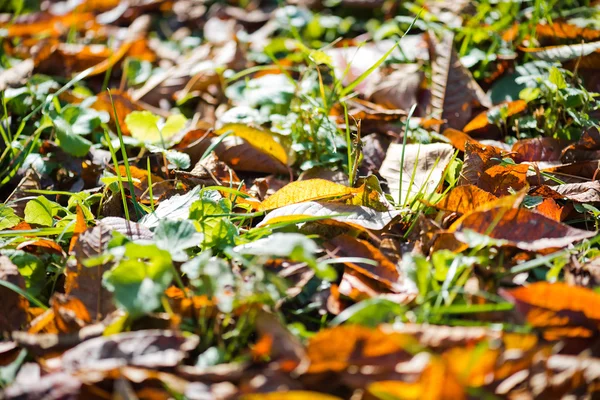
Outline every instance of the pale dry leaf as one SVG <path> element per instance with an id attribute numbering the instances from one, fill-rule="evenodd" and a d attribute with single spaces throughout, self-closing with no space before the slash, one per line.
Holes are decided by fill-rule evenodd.
<path id="1" fill-rule="evenodd" d="M 330 216 L 332 220 L 372 230 L 383 230 L 393 219 L 402 214 L 402 210 L 379 212 L 367 207 L 361 206 L 348 205 L 340 203 L 310 201 L 302 203 L 293 204 L 279 208 L 269 213 L 258 226 L 263 226 L 273 224 L 279 222 L 293 222 L 294 219 L 300 219 L 304 217 L 326 217 Z"/>
<path id="2" fill-rule="evenodd" d="M 455 151 L 451 145 L 443 143 L 433 144 L 407 144 L 404 150 L 404 163 L 401 169 L 400 164 L 402 160 L 403 144 L 391 144 L 379 172 L 387 182 L 390 193 L 397 204 L 405 204 L 412 198 L 420 193 L 427 199 L 430 194 L 434 193 L 443 175 L 444 170 L 452 158 Z M 402 168 L 402 177 L 399 176 Z"/>

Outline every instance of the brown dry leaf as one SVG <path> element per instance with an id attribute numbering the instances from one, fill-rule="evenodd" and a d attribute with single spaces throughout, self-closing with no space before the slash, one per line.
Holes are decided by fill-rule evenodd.
<path id="1" fill-rule="evenodd" d="M 186 357 L 188 352 L 196 348 L 199 338 L 193 335 L 185 337 L 179 333 L 171 331 L 153 330 L 142 330 L 133 332 L 128 332 L 112 335 L 108 337 L 100 337 L 88 340 L 67 351 L 58 359 L 52 360 L 51 367 L 59 367 L 63 370 L 72 373 L 90 371 L 107 371 L 127 365 L 149 368 L 175 367 Z"/>
<path id="2" fill-rule="evenodd" d="M 256 328 L 258 333 L 264 338 L 269 338 L 269 342 L 268 351 L 262 353 L 268 355 L 271 361 L 278 363 L 281 369 L 285 370 L 285 372 L 290 372 L 296 370 L 297 373 L 302 371 L 306 366 L 306 355 L 305 350 L 302 344 L 286 327 L 275 315 L 260 311 L 256 318 Z"/>
<path id="3" fill-rule="evenodd" d="M 541 137 L 539 138 L 525 139 L 514 142 L 511 152 L 513 154 L 513 158 L 516 163 L 542 161 L 556 161 L 560 160 L 563 146 L 559 140 L 549 137 Z"/>
<path id="4" fill-rule="evenodd" d="M 417 94 L 424 76 L 422 68 L 419 64 L 400 64 L 398 68 L 391 73 L 386 75 L 384 79 L 375 84 L 370 94 L 370 100 L 389 109 L 398 109 L 408 111 L 413 104 L 417 103 Z"/>
<path id="5" fill-rule="evenodd" d="M 28 306 L 28 301 L 12 290 L 4 286 L 0 286 L 0 297 L 2 300 L 0 303 L 0 331 L 4 332 L 7 331 L 18 330 L 26 321 L 27 316 L 25 312 Z M 0 280 L 5 281 L 25 290 L 25 281 L 19 272 L 17 268 L 8 257 L 2 255 L 0 258 Z"/>
<path id="6" fill-rule="evenodd" d="M 393 287 L 401 278 L 396 265 L 384 256 L 378 249 L 368 242 L 363 240 L 357 239 L 347 234 L 343 234 L 332 239 L 325 245 L 331 252 L 337 256 L 348 257 L 357 257 L 369 259 L 377 262 L 377 266 L 366 264 L 349 262 L 345 264 L 350 268 L 373 279 Z"/>
<path id="7" fill-rule="evenodd" d="M 599 311 L 600 295 L 590 289 L 559 283 L 538 282 L 527 286 L 504 292 L 503 296 L 516 303 L 517 309 L 530 325 L 543 329 L 542 333 L 545 339 L 552 341 L 563 339 L 569 339 L 571 344 L 579 342 L 578 347 L 582 350 L 589 346 L 589 340 L 597 334 L 600 317 Z"/>
<path id="8" fill-rule="evenodd" d="M 308 218 L 317 217 L 328 217 L 329 219 L 361 229 L 376 230 L 382 230 L 395 218 L 401 214 L 402 210 L 379 212 L 367 207 L 361 206 L 348 205 L 339 203 L 310 201 L 302 203 L 294 204 L 279 208 L 269 213 L 258 226 L 274 225 L 280 223 L 293 224 L 295 221 L 302 222 Z"/>
<path id="9" fill-rule="evenodd" d="M 378 172 L 382 163 L 385 158 L 387 150 L 390 144 L 390 140 L 386 136 L 377 134 L 371 134 L 362 138 L 362 145 L 363 159 L 359 169 L 360 174 L 367 177 L 370 173 L 374 173 Z"/>
<path id="10" fill-rule="evenodd" d="M 509 297 L 528 305 L 558 312 L 563 311 L 581 313 L 588 319 L 596 321 L 600 321 L 600 295 L 594 291 L 589 289 L 560 283 L 537 282 L 530 285 L 511 290 L 507 292 Z"/>
<path id="11" fill-rule="evenodd" d="M 105 217 L 95 226 L 80 234 L 79 238 L 72 251 L 75 256 L 76 262 L 68 264 L 66 270 L 65 293 L 80 299 L 89 312 L 92 320 L 97 320 L 104 317 L 115 309 L 112 299 L 112 294 L 102 286 L 102 274 L 111 268 L 110 264 L 88 268 L 80 264 L 86 259 L 101 255 L 106 249 L 114 231 L 118 231 L 133 240 L 152 239 L 152 232 L 140 225 L 117 217 Z"/>
<path id="12" fill-rule="evenodd" d="M 219 160 L 214 151 L 202 160 L 197 162 L 193 169 L 189 172 L 181 171 L 175 171 L 176 176 L 188 184 L 195 186 L 199 184 L 229 186 L 239 186 L 242 182 L 233 169 L 232 169 L 225 163 Z M 242 190 L 245 190 L 245 185 L 242 185 Z"/>
<path id="13" fill-rule="evenodd" d="M 61 246 L 55 242 L 51 240 L 45 239 L 35 239 L 31 240 L 25 241 L 16 246 L 18 250 L 23 250 L 32 253 L 44 253 L 48 252 L 53 253 L 60 255 L 64 255 L 65 254 Z"/>
<path id="14" fill-rule="evenodd" d="M 90 314 L 84 304 L 80 300 L 75 297 L 57 293 L 56 292 L 50 302 L 55 316 L 55 321 L 54 321 L 59 332 L 68 333 L 76 332 L 91 322 Z"/>
<path id="15" fill-rule="evenodd" d="M 446 32 L 440 42 L 432 32 L 428 37 L 430 49 L 430 58 L 432 62 L 431 113 L 433 118 L 446 120 L 449 127 L 457 129 L 462 129 L 470 119 L 474 107 L 478 106 L 491 107 L 491 103 L 484 92 L 474 79 L 469 70 L 463 66 L 453 46 L 454 40 L 454 35 Z"/>
<path id="16" fill-rule="evenodd" d="M 512 190 L 518 191 L 528 186 L 527 179 L 527 173 L 530 167 L 525 164 L 521 164 L 517 165 L 496 165 L 486 169 L 480 177 L 477 186 L 482 189 L 487 191 L 499 197 L 510 194 L 512 188 Z"/>
<path id="17" fill-rule="evenodd" d="M 404 153 L 404 164 L 400 167 L 403 151 L 403 144 L 391 144 L 388 149 L 386 157 L 380 169 L 380 174 L 387 182 L 390 193 L 397 204 L 407 204 L 410 199 L 420 194 L 426 199 L 435 192 L 441 180 L 443 173 L 454 154 L 454 150 L 451 145 L 443 143 L 433 144 L 410 144 L 405 146 Z"/>
<path id="18" fill-rule="evenodd" d="M 434 206 L 439 209 L 465 214 L 480 208 L 493 201 L 497 200 L 498 197 L 476 186 L 470 185 L 463 185 L 454 188 L 436 204 Z"/>
<path id="19" fill-rule="evenodd" d="M 550 187 L 550 189 L 557 193 L 561 196 L 570 200 L 582 203 L 587 203 L 600 202 L 600 181 L 589 181 L 581 183 L 564 184 Z"/>
<path id="20" fill-rule="evenodd" d="M 219 159 L 224 162 L 237 171 L 241 171 L 258 172 L 270 174 L 289 174 L 288 167 L 280 161 L 268 154 L 253 146 L 240 137 L 231 135 L 223 139 L 218 136 L 211 134 L 204 134 L 204 131 L 190 131 L 176 147 L 176 149 L 189 155 L 193 164 L 198 162 L 210 146 L 216 145 L 213 150 Z"/>
<path id="21" fill-rule="evenodd" d="M 469 184 L 477 186 L 484 171 L 493 166 L 499 164 L 503 154 L 502 150 L 493 146 L 487 146 L 479 143 L 467 142 L 465 144 L 465 155 L 463 167 L 460 175 L 459 184 L 461 185 L 465 185 Z"/>
<path id="22" fill-rule="evenodd" d="M 341 400 L 341 398 L 334 396 L 317 392 L 305 391 L 285 391 L 287 392 L 267 393 L 253 394 L 249 394 L 241 396 L 240 400 Z"/>
<path id="23" fill-rule="evenodd" d="M 326 180 L 322 179 L 310 179 L 308 180 L 291 182 L 270 196 L 259 205 L 259 210 L 271 210 L 294 204 L 310 201 L 337 198 L 347 198 L 358 193 L 359 189 L 353 188 Z"/>
<path id="24" fill-rule="evenodd" d="M 357 99 L 348 100 L 348 114 L 349 118 L 359 121 L 363 124 L 367 122 L 371 122 L 375 124 L 378 122 L 391 122 L 398 121 L 406 117 L 406 110 L 395 108 L 388 108 L 365 100 Z M 339 124 L 345 123 L 345 118 L 343 108 L 339 106 L 332 111 L 337 118 Z"/>
<path id="25" fill-rule="evenodd" d="M 455 232 L 460 241 L 467 242 L 464 238 L 467 230 L 473 231 L 502 241 L 503 244 L 531 251 L 539 251 L 548 249 L 563 248 L 577 241 L 594 236 L 595 232 L 586 231 L 571 227 L 524 208 L 497 207 L 489 210 L 471 212 L 456 222 L 450 227 L 450 231 Z"/>
<path id="26" fill-rule="evenodd" d="M 506 108 L 506 113 L 507 117 L 509 117 L 521 113 L 527 109 L 527 103 L 522 100 L 518 100 L 506 103 L 497 105 L 493 107 L 489 110 L 483 112 L 479 114 L 468 123 L 463 129 L 464 132 L 467 133 L 475 131 L 480 131 L 494 125 L 489 121 L 488 116 L 490 112 L 496 112 L 501 109 Z"/>
<path id="27" fill-rule="evenodd" d="M 382 381 L 374 382 L 367 387 L 368 392 L 373 395 L 378 399 L 426 400 L 460 400 L 466 398 L 465 390 L 445 364 L 439 360 L 434 360 L 430 361 L 418 377 L 416 381 L 403 382 L 398 380 Z"/>

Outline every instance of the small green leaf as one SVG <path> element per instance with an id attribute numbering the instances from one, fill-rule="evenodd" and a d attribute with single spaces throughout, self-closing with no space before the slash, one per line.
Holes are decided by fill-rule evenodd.
<path id="1" fill-rule="evenodd" d="M 160 300 L 164 290 L 171 284 L 173 277 L 173 270 L 171 257 L 168 251 L 159 249 L 156 245 L 142 245 L 134 243 L 127 243 L 124 247 L 123 259 L 111 270 L 105 273 L 103 277 L 103 284 L 109 291 L 113 292 L 115 301 L 119 307 L 124 309 L 133 317 L 151 313 L 161 306 Z"/>
<path id="2" fill-rule="evenodd" d="M 13 209 L 3 204 L 0 204 L 0 230 L 4 230 L 9 229 L 15 226 L 20 222 L 20 218 L 16 215 Z"/>
<path id="3" fill-rule="evenodd" d="M 92 144 L 90 141 L 75 133 L 72 126 L 65 120 L 58 116 L 54 121 L 54 125 L 56 132 L 58 143 L 63 150 L 76 157 L 83 157 L 87 155 Z"/>
<path id="4" fill-rule="evenodd" d="M 550 70 L 549 77 L 549 81 L 556 86 L 557 89 L 564 89 L 567 87 L 566 82 L 563 75 L 559 69 L 553 66 Z"/>
<path id="5" fill-rule="evenodd" d="M 49 200 L 43 196 L 40 196 L 35 199 L 30 200 L 26 205 L 24 212 L 25 216 L 25 220 L 27 223 L 45 226 L 52 226 L 54 221 L 53 217 L 57 215 L 58 211 L 63 208 L 58 204 Z"/>
<path id="6" fill-rule="evenodd" d="M 161 118 L 148 111 L 134 111 L 126 116 L 125 123 L 130 132 L 132 137 L 144 142 L 155 143 L 161 143 L 161 138 L 158 124 Z"/>
<path id="7" fill-rule="evenodd" d="M 202 243 L 203 235 L 198 232 L 192 222 L 188 220 L 161 220 L 155 231 L 154 240 L 157 246 L 162 249 L 170 252 L 174 261 L 185 261 L 189 258 L 185 251 L 186 249 L 198 246 Z"/>
<path id="8" fill-rule="evenodd" d="M 187 118 L 181 114 L 173 114 L 168 117 L 163 127 L 161 132 L 164 140 L 167 140 L 185 128 L 187 122 Z"/>

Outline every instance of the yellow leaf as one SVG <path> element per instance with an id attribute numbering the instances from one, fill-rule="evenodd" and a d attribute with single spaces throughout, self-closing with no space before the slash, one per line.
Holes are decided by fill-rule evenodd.
<path id="1" fill-rule="evenodd" d="M 288 165 L 289 160 L 287 152 L 283 146 L 277 141 L 276 141 L 272 132 L 255 127 L 248 126 L 243 124 L 232 123 L 225 125 L 214 133 L 221 135 L 231 131 L 233 135 L 242 138 L 252 146 L 271 156 L 286 165 Z"/>
<path id="2" fill-rule="evenodd" d="M 311 179 L 309 180 L 293 182 L 285 186 L 263 201 L 259 208 L 261 211 L 274 209 L 293 204 L 309 201 L 326 199 L 340 197 L 347 197 L 356 194 L 360 190 L 322 179 Z"/>
<path id="3" fill-rule="evenodd" d="M 306 391 L 289 391 L 287 392 L 259 393 L 253 394 L 249 394 L 242 396 L 241 400 L 342 400 L 338 397 L 329 395 L 316 392 Z"/>

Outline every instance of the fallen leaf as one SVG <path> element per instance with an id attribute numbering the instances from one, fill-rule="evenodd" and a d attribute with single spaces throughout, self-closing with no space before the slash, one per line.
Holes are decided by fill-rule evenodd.
<path id="1" fill-rule="evenodd" d="M 463 129 L 465 133 L 482 130 L 492 125 L 489 119 L 490 113 L 497 112 L 502 109 L 506 109 L 505 113 L 506 117 L 510 117 L 520 113 L 527 109 L 527 103 L 522 100 L 518 100 L 506 103 L 497 105 L 486 111 L 479 114 L 468 123 Z"/>
<path id="2" fill-rule="evenodd" d="M 491 193 L 499 197 L 509 194 L 512 190 L 517 191 L 528 186 L 527 179 L 527 173 L 529 170 L 529 165 L 523 164 L 517 165 L 495 165 L 485 170 L 481 175 L 477 184 L 478 187 Z"/>
<path id="3" fill-rule="evenodd" d="M 87 223 L 81 205 L 77 204 L 76 209 L 76 220 L 72 238 L 69 245 L 69 253 L 71 253 L 81 234 L 87 230 Z"/>
<path id="4" fill-rule="evenodd" d="M 447 128 L 443 133 L 444 136 L 449 139 L 451 144 L 457 149 L 465 153 L 465 147 L 467 142 L 471 142 L 480 143 L 467 134 L 461 131 L 451 128 Z"/>
<path id="5" fill-rule="evenodd" d="M 514 208 L 499 207 L 484 211 L 475 211 L 468 214 L 451 226 L 450 230 L 459 235 L 459 240 L 463 241 L 465 231 L 473 231 L 501 241 L 505 244 L 525 250 L 536 251 L 558 248 L 563 248 L 577 241 L 594 236 L 595 232 L 586 231 L 568 226 L 537 213 L 521 208 Z"/>
<path id="6" fill-rule="evenodd" d="M 523 47 L 519 48 L 522 52 L 526 53 L 535 59 L 551 62 L 564 62 L 579 58 L 585 59 L 585 57 L 590 55 L 600 49 L 600 41 L 586 43 L 565 45 L 551 46 L 539 48 L 527 48 Z"/>
<path id="7" fill-rule="evenodd" d="M 557 161 L 561 159 L 562 146 L 561 142 L 556 139 L 549 137 L 540 137 L 542 138 L 523 139 L 514 143 L 511 152 L 516 163 L 540 161 Z"/>
<path id="8" fill-rule="evenodd" d="M 198 344 L 198 337 L 193 335 L 185 337 L 176 332 L 156 330 L 142 330 L 140 331 L 120 333 L 109 337 L 99 337 L 88 340 L 65 352 L 55 363 L 63 370 L 70 373 L 90 371 L 106 371 L 128 365 L 148 368 L 175 367 L 186 357 L 188 352 L 196 348 Z"/>
<path id="9" fill-rule="evenodd" d="M 241 124 L 227 124 L 215 132 L 216 134 L 221 135 L 231 131 L 233 135 L 242 138 L 248 143 L 262 152 L 274 158 L 279 161 L 284 165 L 288 165 L 289 160 L 287 152 L 283 146 L 278 141 L 274 139 L 275 135 L 274 133 L 256 127 L 248 126 Z"/>
<path id="10" fill-rule="evenodd" d="M 324 202 L 311 201 L 302 203 L 288 205 L 277 209 L 268 213 L 258 226 L 272 225 L 283 222 L 292 224 L 296 221 L 304 222 L 305 218 L 318 217 L 327 217 L 335 221 L 365 229 L 376 230 L 382 230 L 395 218 L 401 214 L 401 210 L 383 212 L 379 212 L 367 207 Z"/>
<path id="11" fill-rule="evenodd" d="M 387 332 L 381 329 L 372 329 L 353 325 L 323 329 L 311 338 L 307 347 L 307 355 L 310 361 L 310 365 L 307 371 L 308 375 L 327 372 L 340 372 L 352 366 L 364 367 L 369 365 L 384 367 L 383 361 L 392 362 L 395 366 L 398 362 L 412 358 L 412 354 L 407 351 L 408 346 L 414 345 L 415 341 L 411 336 L 395 332 Z"/>
<path id="12" fill-rule="evenodd" d="M 400 144 L 391 144 L 379 172 L 382 177 L 387 181 L 390 193 L 397 204 L 406 204 L 413 198 L 419 195 L 426 199 L 435 192 L 441 180 L 444 170 L 452 158 L 454 153 L 452 146 L 442 143 L 433 144 L 409 144 L 404 147 Z M 404 157 L 402 168 L 401 163 L 403 153 Z"/>
<path id="13" fill-rule="evenodd" d="M 304 391 L 285 391 L 287 392 L 271 393 L 249 394 L 241 396 L 241 400 L 310 400 L 341 400 L 341 398 L 335 396 L 324 394 L 318 392 Z"/>
<path id="14" fill-rule="evenodd" d="M 469 184 L 477 186 L 485 170 L 500 163 L 500 159 L 502 159 L 503 153 L 500 149 L 492 146 L 486 146 L 479 143 L 467 142 L 465 145 L 465 157 L 459 181 L 460 186 Z"/>
<path id="15" fill-rule="evenodd" d="M 357 239 L 351 236 L 344 234 L 331 239 L 326 246 L 335 256 L 365 258 L 377 262 L 377 266 L 356 262 L 350 262 L 344 263 L 350 268 L 373 279 L 384 283 L 390 287 L 394 287 L 400 279 L 400 275 L 395 265 L 388 259 L 375 247 L 368 242 L 363 240 Z"/>
<path id="16" fill-rule="evenodd" d="M 436 204 L 434 206 L 439 209 L 465 214 L 478 209 L 487 204 L 497 199 L 498 197 L 488 191 L 483 190 L 476 186 L 470 185 L 463 185 L 454 188 Z"/>
<path id="17" fill-rule="evenodd" d="M 279 208 L 290 205 L 309 201 L 338 198 L 346 198 L 354 195 L 358 193 L 358 189 L 353 188 L 326 180 L 322 179 L 311 179 L 302 181 L 296 181 L 288 184 L 270 196 L 259 205 L 259 210 L 270 210 Z"/>
<path id="18" fill-rule="evenodd" d="M 29 302 L 9 288 L 4 286 L 0 286 L 0 296 L 2 300 L 0 308 L 0 331 L 7 331 L 18 330 L 26 321 L 26 310 Z M 22 290 L 25 290 L 25 280 L 20 274 L 16 265 L 6 256 L 0 256 L 0 280 L 16 286 Z"/>
<path id="19" fill-rule="evenodd" d="M 198 140 L 187 143 L 190 140 L 185 137 L 180 144 L 176 145 L 176 149 L 189 155 L 193 163 L 200 161 L 202 157 L 209 148 L 214 145 L 213 150 L 219 159 L 238 171 L 260 172 L 270 174 L 289 174 L 287 166 L 277 159 L 270 155 L 255 147 L 240 137 L 231 135 L 224 138 L 212 134 L 202 135 Z M 187 134 L 193 137 L 197 136 L 200 132 L 196 131 L 192 131 Z"/>
<path id="20" fill-rule="evenodd" d="M 428 37 L 432 69 L 431 100 L 430 107 L 433 118 L 446 120 L 449 127 L 461 130 L 467 123 L 471 117 L 472 109 L 476 106 L 490 107 L 491 103 L 481 88 L 474 79 L 468 69 L 463 66 L 453 46 L 454 40 L 454 35 L 446 32 L 439 42 L 432 32 Z"/>

